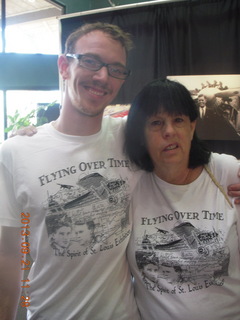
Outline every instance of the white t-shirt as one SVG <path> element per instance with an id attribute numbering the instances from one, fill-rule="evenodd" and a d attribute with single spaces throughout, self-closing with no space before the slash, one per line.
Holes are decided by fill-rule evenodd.
<path id="1" fill-rule="evenodd" d="M 33 262 L 29 277 L 30 281 L 26 294 L 30 297 L 30 306 L 28 310 L 28 319 L 37 320 L 138 320 L 139 316 L 134 299 L 129 268 L 126 258 L 126 249 L 131 232 L 132 220 L 128 213 L 129 196 L 137 181 L 139 175 L 130 173 L 129 164 L 122 151 L 124 119 L 105 117 L 101 131 L 95 135 L 82 137 L 65 135 L 55 130 L 51 124 L 43 125 L 33 137 L 23 137 L 19 136 L 9 139 L 2 145 L 1 162 L 0 201 L 1 205 L 0 224 L 4 226 L 22 227 L 26 225 L 21 222 L 23 215 L 29 214 L 30 250 Z"/>
<path id="2" fill-rule="evenodd" d="M 204 169 L 200 176 L 193 183 L 178 186 L 167 183 L 160 179 L 153 173 L 144 173 L 134 191 L 131 206 L 131 213 L 134 217 L 133 228 L 128 250 L 128 256 L 130 267 L 134 277 L 135 294 L 137 303 L 143 320 L 240 320 L 240 224 L 239 207 L 230 207 L 223 194 L 215 184 Z M 226 192 L 228 184 L 239 183 L 238 173 L 239 165 L 235 158 L 225 155 L 212 154 L 209 168 Z"/>

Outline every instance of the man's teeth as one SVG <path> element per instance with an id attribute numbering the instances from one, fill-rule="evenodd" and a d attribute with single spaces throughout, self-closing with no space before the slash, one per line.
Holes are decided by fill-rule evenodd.
<path id="1" fill-rule="evenodd" d="M 90 89 L 89 90 L 90 93 L 100 96 L 103 96 L 104 94 L 104 92 L 94 91 L 96 90 Z"/>

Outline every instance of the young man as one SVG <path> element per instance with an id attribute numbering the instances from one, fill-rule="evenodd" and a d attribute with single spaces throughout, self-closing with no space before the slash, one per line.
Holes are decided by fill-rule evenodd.
<path id="1" fill-rule="evenodd" d="M 132 290 L 130 273 L 126 257 L 126 248 L 130 234 L 132 221 L 127 212 L 130 194 L 138 177 L 129 173 L 129 164 L 122 152 L 122 138 L 124 119 L 103 118 L 104 109 L 114 99 L 129 73 L 126 64 L 128 51 L 131 45 L 129 36 L 117 27 L 109 24 L 96 23 L 85 25 L 70 36 L 67 41 L 65 54 L 59 57 L 58 66 L 65 85 L 65 93 L 59 118 L 52 124 L 46 124 L 38 129 L 38 133 L 31 138 L 18 136 L 5 142 L 2 146 L 0 158 L 1 237 L 0 260 L 0 316 L 1 320 L 14 319 L 21 287 L 25 287 L 26 293 L 20 299 L 24 306 L 28 306 L 28 320 L 42 319 L 47 320 L 101 320 L 138 320 L 139 316 Z M 87 246 L 76 245 L 74 230 L 74 225 L 79 221 L 84 224 L 93 223 L 92 239 Z M 67 246 L 62 250 L 56 250 L 53 246 L 54 239 L 52 230 L 58 225 L 67 227 Z M 30 267 L 30 261 L 26 257 L 26 253 L 30 253 L 33 261 L 28 279 L 20 272 Z M 59 236 L 65 239 L 66 229 Z"/>

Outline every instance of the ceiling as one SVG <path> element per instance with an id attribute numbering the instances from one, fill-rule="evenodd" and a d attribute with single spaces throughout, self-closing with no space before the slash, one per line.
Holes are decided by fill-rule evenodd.
<path id="1" fill-rule="evenodd" d="M 62 12 L 60 6 L 57 6 L 54 2 L 46 0 L 5 0 L 6 2 L 6 17 L 9 22 L 8 23 L 10 24 L 14 22 L 21 22 L 33 20 L 45 17 L 61 15 Z"/>
<path id="2" fill-rule="evenodd" d="M 6 28 L 11 27 L 11 33 L 17 35 L 20 31 L 23 34 L 27 34 L 29 39 L 31 36 L 35 42 L 37 34 L 40 41 L 46 34 L 49 39 L 59 38 L 59 23 L 57 17 L 62 15 L 63 11 L 61 7 L 52 1 L 48 0 L 6 0 Z"/>

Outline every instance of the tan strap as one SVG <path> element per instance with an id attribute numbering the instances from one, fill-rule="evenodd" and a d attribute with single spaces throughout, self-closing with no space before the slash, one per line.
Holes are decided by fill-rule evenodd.
<path id="1" fill-rule="evenodd" d="M 219 183 L 207 165 L 204 165 L 204 167 L 210 177 L 214 183 L 219 189 L 222 193 L 229 204 L 233 209 L 233 206 L 229 198 L 224 189 Z"/>

